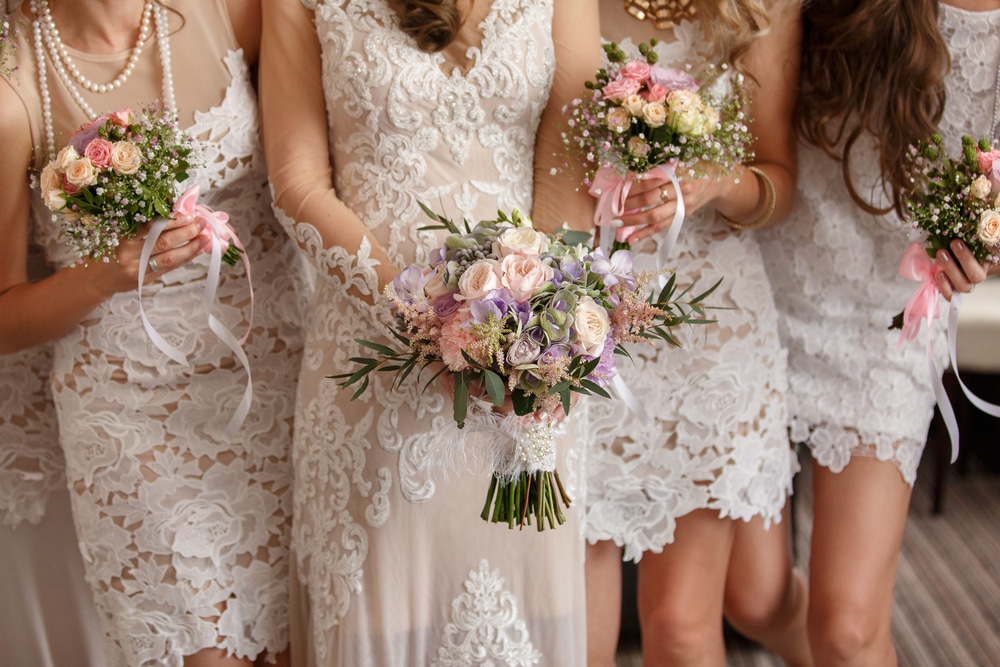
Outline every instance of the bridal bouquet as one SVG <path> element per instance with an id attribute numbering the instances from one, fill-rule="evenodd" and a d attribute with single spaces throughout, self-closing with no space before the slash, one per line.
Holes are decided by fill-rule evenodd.
<path id="1" fill-rule="evenodd" d="M 434 251 L 429 266 L 408 265 L 384 291 L 395 312 L 394 347 L 363 340 L 357 341 L 376 356 L 353 358 L 359 369 L 335 376 L 345 388 L 356 384 L 355 399 L 367 389 L 371 372 L 393 372 L 395 387 L 406 380 L 414 369 L 441 366 L 424 388 L 444 373 L 454 388 L 454 419 L 461 429 L 468 419 L 506 437 L 495 438 L 494 473 L 481 518 L 518 527 L 535 520 L 538 530 L 563 523 L 562 506 L 570 503 L 555 471 L 555 450 L 552 432 L 561 416 L 571 411 L 573 393 L 611 397 L 605 388 L 616 373 L 615 352 L 624 353 L 623 343 L 656 338 L 677 344 L 669 329 L 681 323 L 706 323 L 703 301 L 713 288 L 684 302 L 674 300 L 674 281 L 672 277 L 654 299 L 642 295 L 649 276 L 633 274 L 631 252 L 622 250 L 610 255 L 575 242 L 573 231 L 552 235 L 535 230 L 529 219 L 516 212 L 463 228 L 425 208 L 425 212 L 440 225 L 425 228 L 449 231 L 443 245 Z"/>
<path id="2" fill-rule="evenodd" d="M 742 75 L 731 76 L 730 93 L 712 93 L 707 85 L 729 71 L 727 66 L 708 66 L 701 83 L 685 71 L 658 66 L 654 40 L 638 47 L 643 59 L 629 60 L 615 42 L 604 46 L 610 66 L 597 71 L 596 81 L 587 82 L 588 94 L 565 107 L 567 128 L 562 135 L 566 151 L 581 161 L 586 175 L 584 183 L 599 201 L 595 222 L 602 231 L 602 247 L 610 248 L 613 220 L 624 213 L 624 203 L 635 180 L 657 176 L 671 179 L 677 187 L 677 174 L 694 177 L 732 170 L 753 157 L 750 146 L 752 136 L 746 123 L 744 109 L 748 101 Z M 623 247 L 633 228 L 619 228 L 614 240 L 616 247 Z M 679 218 L 683 218 L 682 201 L 678 201 Z"/>
<path id="3" fill-rule="evenodd" d="M 903 312 L 895 316 L 890 327 L 902 329 L 902 338 L 911 339 L 916 335 L 922 318 L 933 319 L 938 316 L 938 290 L 933 281 L 939 270 L 933 261 L 938 250 L 948 248 L 951 240 L 962 240 L 980 262 L 1000 262 L 1000 149 L 994 148 L 989 140 L 962 136 L 962 154 L 957 160 L 947 156 L 940 135 L 934 135 L 929 141 L 920 143 L 910 151 L 911 187 L 903 193 L 904 209 L 913 227 L 926 233 L 925 243 L 912 243 L 905 254 L 900 267 L 900 275 L 924 282 Z"/>
<path id="4" fill-rule="evenodd" d="M 163 105 L 153 105 L 137 116 L 128 108 L 104 115 L 77 130 L 63 149 L 43 169 L 40 180 L 42 198 L 47 207 L 61 217 L 66 241 L 81 259 L 111 261 L 120 240 L 133 237 L 140 226 L 155 219 L 176 217 L 175 202 L 185 201 L 185 214 L 190 215 L 196 211 L 189 205 L 191 190 L 178 197 L 178 184 L 186 179 L 194 158 L 194 141 L 177 127 L 170 112 Z M 224 242 L 235 238 L 223 214 L 200 207 L 202 215 L 210 213 L 218 234 Z M 234 266 L 242 254 L 238 246 L 230 241 L 221 258 Z M 207 226 L 203 233 L 203 244 L 211 243 L 211 231 Z"/>

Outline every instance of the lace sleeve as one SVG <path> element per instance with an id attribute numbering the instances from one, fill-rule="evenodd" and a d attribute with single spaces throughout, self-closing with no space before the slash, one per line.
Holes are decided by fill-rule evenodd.
<path id="1" fill-rule="evenodd" d="M 566 164 L 561 136 L 564 126 L 563 107 L 583 93 L 586 80 L 592 80 L 601 62 L 601 47 L 597 0 L 555 0 L 552 30 L 556 67 L 547 107 L 542 116 L 536 141 L 533 220 L 538 227 L 551 232 L 565 223 L 571 228 L 589 232 L 592 227 L 595 201 L 582 186 L 583 174 L 577 161 Z M 553 170 L 558 168 L 561 172 L 553 176 Z"/>
<path id="2" fill-rule="evenodd" d="M 338 198 L 333 185 L 320 47 L 311 12 L 298 0 L 273 0 L 264 4 L 263 44 L 260 68 L 261 103 L 266 156 L 276 204 L 287 227 L 291 218 L 292 235 L 309 253 L 320 273 L 349 285 L 352 294 L 370 303 L 374 302 L 382 287 L 394 278 L 396 269 L 386 252 L 355 213 Z"/>

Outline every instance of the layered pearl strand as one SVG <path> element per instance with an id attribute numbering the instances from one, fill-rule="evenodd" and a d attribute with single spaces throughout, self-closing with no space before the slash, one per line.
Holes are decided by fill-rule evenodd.
<path id="1" fill-rule="evenodd" d="M 57 75 L 79 107 L 89 120 L 95 120 L 99 116 L 84 98 L 77 81 L 89 91 L 101 93 L 120 88 L 132 73 L 148 37 L 149 13 L 153 16 L 161 63 L 163 102 L 169 111 L 175 114 L 177 109 L 172 74 L 168 19 L 167 12 L 163 7 L 146 2 L 143 14 L 143 25 L 140 29 L 140 37 L 131 54 L 124 70 L 111 84 L 100 84 L 96 92 L 92 88 L 94 84 L 80 75 L 74 76 L 75 66 L 66 55 L 66 47 L 61 41 L 53 21 L 47 0 L 31 0 L 31 8 L 36 17 L 32 27 L 42 103 L 43 119 L 49 158 L 53 158 L 56 153 L 53 126 L 52 103 L 47 74 L 46 51 L 50 57 Z M 66 68 L 67 61 L 72 69 Z"/>
<path id="2" fill-rule="evenodd" d="M 38 19 L 44 23 L 43 31 L 46 36 L 54 61 L 59 62 L 83 88 L 93 93 L 106 93 L 120 88 L 131 75 L 150 35 L 152 9 L 153 5 L 150 0 L 146 0 L 144 5 L 138 38 L 136 43 L 132 50 L 123 70 L 112 82 L 105 84 L 98 84 L 83 76 L 69 55 L 68 49 L 62 41 L 51 14 L 48 0 L 38 0 Z"/>

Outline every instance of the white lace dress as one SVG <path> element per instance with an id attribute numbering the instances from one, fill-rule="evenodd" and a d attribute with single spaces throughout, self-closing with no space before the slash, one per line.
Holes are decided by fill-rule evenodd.
<path id="1" fill-rule="evenodd" d="M 897 347 L 898 331 L 886 330 L 893 316 L 903 308 L 919 284 L 896 275 L 900 260 L 910 241 L 908 227 L 892 214 L 876 218 L 860 211 L 850 199 L 838 165 L 818 149 L 804 145 L 800 152 L 798 201 L 787 223 L 760 236 L 781 317 L 781 336 L 788 349 L 790 385 L 789 404 L 793 440 L 809 443 L 815 461 L 837 473 L 857 454 L 895 463 L 906 483 L 913 485 L 935 405 L 927 369 L 924 327 L 916 340 Z M 961 135 L 990 136 L 996 68 L 1000 55 L 1000 11 L 968 12 L 942 3 L 939 28 L 951 51 L 951 69 L 946 79 L 947 105 L 939 128 L 947 149 L 957 155 Z M 870 141 L 853 157 L 859 192 L 882 197 L 877 181 L 877 159 Z M 939 368 L 945 367 L 945 328 L 940 320 L 933 327 L 933 345 Z"/>
<path id="2" fill-rule="evenodd" d="M 260 142 L 255 91 L 222 0 L 172 2 L 184 18 L 170 13 L 173 74 L 182 121 L 202 144 L 204 160 L 187 185 L 199 183 L 205 205 L 227 213 L 250 258 L 256 301 L 252 333 L 244 346 L 252 371 L 254 396 L 249 416 L 233 441 L 223 433 L 244 392 L 247 376 L 233 354 L 208 328 L 202 303 L 209 256 L 205 254 L 143 289 L 145 313 L 160 333 L 190 359 L 190 367 L 181 367 L 156 349 L 142 328 L 137 292 L 120 293 L 102 304 L 54 345 L 52 381 L 75 523 L 89 581 L 108 639 L 107 665 L 180 667 L 184 656 L 212 646 L 247 658 L 288 648 L 288 549 L 291 512 L 291 440 L 295 380 L 302 349 L 299 254 L 272 214 Z M 239 337 L 247 328 L 250 301 L 246 272 L 242 265 L 223 269 L 215 315 Z M 159 48 L 149 47 L 117 99 L 98 100 L 112 111 L 128 104 L 134 108 L 160 95 Z M 56 77 L 49 76 L 57 147 L 64 145 L 68 133 L 86 120 Z M 35 197 L 36 233 L 50 263 L 61 268 L 75 259 L 60 240 L 59 227 Z M 36 131 L 41 127 L 37 72 L 32 57 L 19 70 L 20 90 Z M 110 57 L 72 52 L 92 79 L 109 80 L 108 72 L 119 71 L 128 53 Z M 22 34 L 31 35 L 31 23 L 22 18 Z"/>
<path id="3" fill-rule="evenodd" d="M 658 553 L 673 540 L 677 518 L 698 509 L 718 510 L 719 517 L 746 520 L 759 515 L 768 523 L 778 521 L 798 466 L 787 439 L 785 403 L 785 357 L 777 336 L 777 316 L 756 238 L 750 233 L 734 233 L 712 210 L 703 209 L 688 217 L 667 266 L 676 270 L 681 284 L 697 281 L 696 288 L 706 289 L 720 278 L 724 280 L 709 302 L 723 309 L 710 311 L 717 324 L 679 328 L 677 334 L 683 348 L 637 346 L 632 352 L 636 364 L 624 360 L 617 365 L 631 392 L 640 398 L 651 418 L 645 426 L 619 401 L 590 401 L 590 420 L 586 535 L 589 542 L 609 540 L 624 548 L 624 558 L 638 561 L 646 550 Z M 675 40 L 658 42 L 659 65 L 679 68 L 705 60 L 707 43 L 697 23 L 684 21 L 674 30 Z M 640 270 L 656 270 L 660 263 L 654 241 L 636 248 L 635 265 Z M 630 57 L 640 57 L 630 38 L 616 40 Z"/>
<path id="4" fill-rule="evenodd" d="M 388 377 L 378 377 L 356 402 L 328 376 L 356 368 L 348 359 L 362 351 L 354 339 L 387 339 L 388 311 L 346 293 L 349 286 L 369 295 L 381 291 L 366 241 L 354 255 L 339 247 L 324 249 L 317 229 L 307 220 L 288 220 L 289 231 L 307 251 L 320 273 L 312 307 L 296 411 L 293 549 L 301 599 L 293 615 L 293 655 L 300 664 L 349 667 L 579 665 L 585 662 L 582 528 L 579 508 L 569 509 L 567 523 L 551 531 L 516 531 L 480 519 L 491 469 L 478 463 L 441 472 L 430 462 L 439 456 L 442 442 L 455 432 L 450 399 L 436 384 L 423 393 L 414 381 L 390 392 Z M 305 2 L 313 10 L 320 43 L 336 195 L 361 218 L 397 266 L 425 262 L 442 237 L 417 230 L 429 222 L 417 206 L 420 201 L 456 219 L 493 219 L 498 209 L 531 211 L 534 143 L 554 71 L 551 0 L 495 0 L 482 26 L 483 44 L 468 53 L 474 63 L 468 72 L 450 71 L 440 55 L 423 54 L 397 26 L 397 16 L 384 0 Z M 580 497 L 580 458 L 568 438 L 559 445 L 559 469 L 573 499 Z"/>

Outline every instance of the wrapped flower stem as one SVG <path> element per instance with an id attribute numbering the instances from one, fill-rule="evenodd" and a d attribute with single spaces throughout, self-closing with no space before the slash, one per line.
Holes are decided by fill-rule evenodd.
<path id="1" fill-rule="evenodd" d="M 510 477 L 495 473 L 492 476 L 485 503 L 481 516 L 483 520 L 495 523 L 506 523 L 510 529 L 521 528 L 534 522 L 538 531 L 562 525 L 566 520 L 563 509 L 571 507 L 571 500 L 567 494 L 556 471 L 545 471 L 540 470 L 533 472 L 522 472 Z"/>

